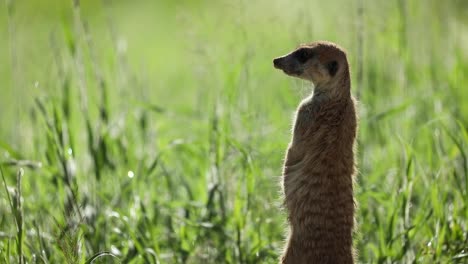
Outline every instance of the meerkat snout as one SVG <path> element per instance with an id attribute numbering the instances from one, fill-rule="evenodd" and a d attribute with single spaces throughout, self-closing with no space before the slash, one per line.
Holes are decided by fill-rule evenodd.
<path id="1" fill-rule="evenodd" d="M 286 55 L 287 56 L 280 57 L 273 60 L 274 67 L 283 71 L 287 75 L 299 77 L 303 72 L 303 68 L 301 64 L 292 56 Z"/>
<path id="2" fill-rule="evenodd" d="M 273 60 L 273 64 L 275 68 L 277 68 L 281 67 L 281 58 L 276 58 L 274 59 Z"/>
<path id="3" fill-rule="evenodd" d="M 286 58 L 284 57 L 278 57 L 280 58 L 276 58 L 273 60 L 273 64 L 275 68 L 283 70 L 285 68 L 285 64 Z"/>

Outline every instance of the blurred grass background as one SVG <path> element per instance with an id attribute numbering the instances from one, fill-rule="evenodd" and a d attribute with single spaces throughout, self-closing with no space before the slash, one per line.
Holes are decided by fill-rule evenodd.
<path id="1" fill-rule="evenodd" d="M 468 45 L 468 1 L 369 1 L 286 1 L 282 0 L 236 1 L 29 1 L 6 0 L 0 4 L 0 155 L 2 181 L 0 195 L 0 263 L 181 263 L 277 263 L 286 230 L 285 214 L 281 211 L 280 180 L 282 161 L 289 138 L 293 112 L 300 99 L 312 92 L 310 84 L 292 79 L 273 69 L 271 59 L 288 52 L 299 44 L 319 40 L 335 41 L 347 49 L 351 64 L 354 94 L 359 97 L 360 127 L 358 150 L 359 173 L 355 192 L 358 203 L 356 243 L 360 263 L 468 263 Z"/>

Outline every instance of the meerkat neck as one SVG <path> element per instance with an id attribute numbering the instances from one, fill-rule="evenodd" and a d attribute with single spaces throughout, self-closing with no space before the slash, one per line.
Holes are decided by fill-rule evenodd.
<path id="1" fill-rule="evenodd" d="M 325 86 L 319 86 L 319 85 L 314 87 L 311 97 L 312 101 L 316 102 L 317 103 L 322 103 L 336 101 L 342 101 L 350 97 L 351 93 L 350 93 L 349 89 L 344 91 L 337 91 L 336 88 Z"/>
<path id="2" fill-rule="evenodd" d="M 334 83 L 330 83 L 332 84 L 315 85 L 314 89 L 313 90 L 312 96 L 322 100 L 338 100 L 342 99 L 349 98 L 351 94 L 350 91 L 350 84 L 349 84 L 338 86 Z M 339 90 L 336 88 L 339 87 Z"/>

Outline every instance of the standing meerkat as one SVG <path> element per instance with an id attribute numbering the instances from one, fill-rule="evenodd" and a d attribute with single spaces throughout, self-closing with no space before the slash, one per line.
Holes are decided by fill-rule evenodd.
<path id="1" fill-rule="evenodd" d="M 357 127 L 355 101 L 350 91 L 351 86 L 349 68 L 345 51 L 334 43 L 321 41 L 301 46 L 287 55 L 274 59 L 274 67 L 281 70 L 288 75 L 311 81 L 315 87 L 313 94 L 302 101 L 297 109 L 292 139 L 287 150 L 283 171 L 283 189 L 285 197 L 284 203 L 287 210 L 290 232 L 281 260 L 282 264 L 326 264 L 330 263 L 343 264 L 354 263 L 354 255 L 352 241 L 355 205 L 353 194 L 353 176 L 355 172 L 354 149 Z"/>

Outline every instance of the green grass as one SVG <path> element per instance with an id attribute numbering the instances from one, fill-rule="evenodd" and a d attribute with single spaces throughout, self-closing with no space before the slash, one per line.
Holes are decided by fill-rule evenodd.
<path id="1" fill-rule="evenodd" d="M 281 210 L 280 179 L 282 160 L 289 140 L 293 112 L 300 99 L 311 92 L 310 84 L 292 79 L 273 69 L 272 58 L 288 52 L 298 44 L 322 39 L 335 41 L 347 49 L 352 68 L 353 92 L 359 96 L 360 131 L 357 152 L 359 167 L 355 192 L 358 205 L 355 243 L 361 263 L 468 263 L 468 18 L 466 1 L 369 1 L 281 1 L 140 1 L 133 3 L 106 1 L 85 1 L 76 6 L 70 1 L 6 1 L 0 4 L 0 159 L 2 179 L 0 194 L 0 263 L 276 263 L 283 244 L 286 227 L 285 213 Z"/>

